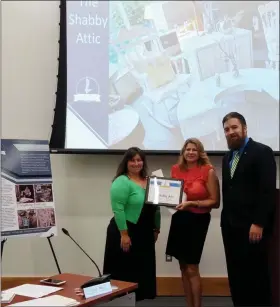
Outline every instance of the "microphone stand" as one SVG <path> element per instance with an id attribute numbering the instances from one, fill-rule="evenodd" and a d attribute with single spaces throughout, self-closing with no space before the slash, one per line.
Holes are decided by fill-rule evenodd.
<path id="1" fill-rule="evenodd" d="M 61 273 L 61 272 L 58 262 L 56 255 L 53 248 L 52 243 L 50 239 L 50 238 L 54 236 L 54 234 L 52 234 L 48 237 L 47 237 L 52 253 L 53 256 L 57 267 L 57 269 L 59 273 L 60 275 Z"/>
<path id="2" fill-rule="evenodd" d="M 8 239 L 3 239 L 1 242 L 1 260 L 2 258 L 4 247 L 4 245 L 7 240 Z"/>
<path id="3" fill-rule="evenodd" d="M 98 266 L 95 262 L 86 252 L 74 239 L 65 228 L 62 228 L 62 232 L 70 238 L 79 248 L 90 260 L 95 266 L 98 272 L 98 277 L 93 278 L 90 280 L 82 284 L 80 287 L 82 289 L 100 284 L 105 283 L 110 281 L 111 274 L 106 274 L 102 275 L 100 270 Z"/>
<path id="4" fill-rule="evenodd" d="M 61 274 L 61 272 L 58 262 L 56 255 L 53 248 L 52 243 L 50 239 L 50 238 L 54 236 L 54 234 L 52 234 L 48 237 L 47 237 L 52 253 L 53 256 L 58 270 L 59 274 Z M 2 261 L 4 247 L 5 243 L 7 240 L 8 239 L 3 239 L 1 242 L 1 259 Z"/>

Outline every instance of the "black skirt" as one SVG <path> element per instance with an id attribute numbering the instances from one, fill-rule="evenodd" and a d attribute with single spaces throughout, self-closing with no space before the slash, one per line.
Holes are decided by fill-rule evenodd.
<path id="1" fill-rule="evenodd" d="M 105 250 L 104 261 L 103 274 L 111 274 L 111 279 L 138 283 L 138 288 L 136 291 L 136 300 L 151 299 L 155 298 L 156 294 L 156 267 L 155 244 L 154 236 L 155 216 L 155 206 L 144 205 L 137 224 L 127 221 L 128 231 L 132 244 L 130 248 L 129 252 L 125 252 L 121 249 L 120 244 L 121 239 L 119 231 L 114 218 L 112 218 L 108 226 Z"/>
<path id="2" fill-rule="evenodd" d="M 180 262 L 186 264 L 193 264 L 198 265 L 200 262 L 203 249 L 211 218 L 210 213 L 193 213 L 189 211 L 179 211 L 174 213 L 172 217 L 166 250 L 166 254 L 174 257 Z"/>

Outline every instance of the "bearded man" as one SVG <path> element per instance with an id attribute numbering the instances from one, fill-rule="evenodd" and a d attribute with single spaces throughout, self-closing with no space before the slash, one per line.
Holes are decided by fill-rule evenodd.
<path id="1" fill-rule="evenodd" d="M 268 241 L 272 231 L 274 210 L 276 203 L 276 164 L 273 151 L 270 147 L 255 141 L 247 136 L 247 126 L 245 118 L 237 112 L 231 112 L 224 117 L 222 122 L 229 150 L 223 158 L 222 179 L 223 206 L 221 218 L 221 227 L 231 294 L 234 306 L 272 306 L 272 295 L 268 261 Z"/>

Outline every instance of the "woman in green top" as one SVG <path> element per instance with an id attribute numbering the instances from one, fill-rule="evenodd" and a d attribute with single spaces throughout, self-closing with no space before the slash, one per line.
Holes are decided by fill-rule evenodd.
<path id="1" fill-rule="evenodd" d="M 111 278 L 116 280 L 127 281 L 138 283 L 138 288 L 136 292 L 136 300 L 151 299 L 155 298 L 156 294 L 156 270 L 155 245 L 160 229 L 160 214 L 159 207 L 144 204 L 147 172 L 147 163 L 144 153 L 136 147 L 131 147 L 125 154 L 118 168 L 117 173 L 113 181 L 110 192 L 112 209 L 114 216 L 111 220 L 107 229 L 107 235 L 105 251 L 103 274 L 111 274 Z"/>

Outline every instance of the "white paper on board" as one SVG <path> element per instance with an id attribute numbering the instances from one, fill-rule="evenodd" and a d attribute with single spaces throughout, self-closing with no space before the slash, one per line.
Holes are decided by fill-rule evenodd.
<path id="1" fill-rule="evenodd" d="M 153 176 L 162 177 L 164 177 L 162 170 L 163 169 L 159 169 L 153 172 L 152 173 Z"/>

